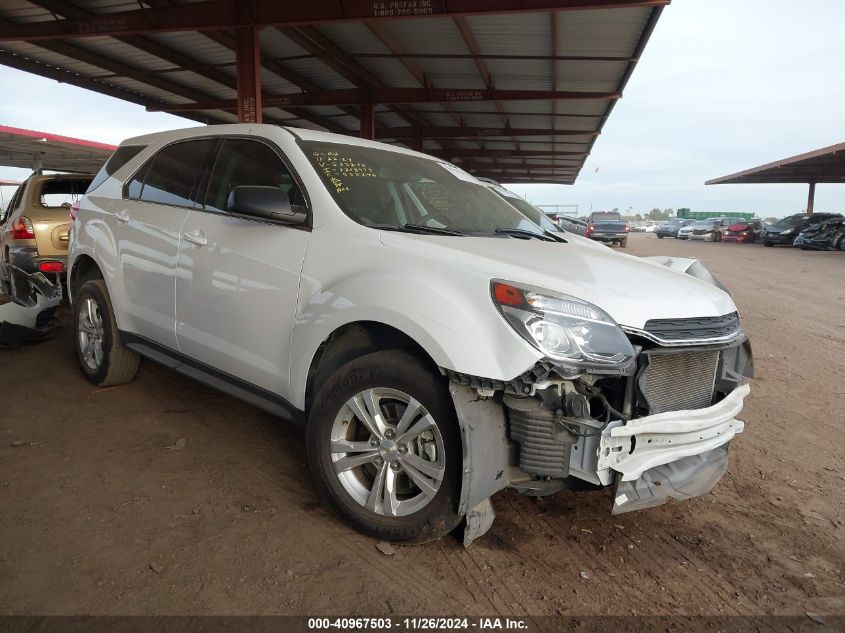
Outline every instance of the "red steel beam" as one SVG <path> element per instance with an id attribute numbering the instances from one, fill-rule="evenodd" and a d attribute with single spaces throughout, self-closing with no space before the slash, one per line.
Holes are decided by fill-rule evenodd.
<path id="1" fill-rule="evenodd" d="M 464 126 L 446 127 L 432 126 L 428 127 L 389 127 L 377 129 L 376 139 L 435 138 L 458 138 L 532 136 L 593 136 L 598 133 L 592 131 L 520 128 L 468 127 Z"/>
<path id="2" fill-rule="evenodd" d="M 509 158 L 528 157 L 583 156 L 583 152 L 579 151 L 553 150 L 546 151 L 540 150 L 494 149 L 473 149 L 456 148 L 448 150 L 432 151 L 431 154 L 443 158 L 449 159 L 467 157 L 467 158 L 478 157 L 492 158 L 496 157 Z"/>
<path id="3" fill-rule="evenodd" d="M 360 121 L 360 137 L 365 139 L 372 140 L 375 138 L 375 130 L 374 107 L 370 104 L 366 104 L 361 106 Z"/>
<path id="4" fill-rule="evenodd" d="M 539 175 L 535 177 L 524 176 L 513 176 L 498 174 L 471 174 L 476 177 L 484 177 L 489 178 L 498 182 L 509 183 L 520 183 L 524 184 L 543 183 L 570 185 L 574 184 L 575 176 L 569 177 L 546 177 Z"/>
<path id="5" fill-rule="evenodd" d="M 314 27 L 286 27 L 278 30 L 286 36 L 310 53 L 322 61 L 355 86 L 363 86 L 367 89 L 378 88 L 383 88 L 384 84 L 378 77 L 350 56 L 340 47 Z M 395 112 L 411 125 L 427 125 L 424 117 L 409 107 L 404 107 L 400 105 L 394 105 L 389 109 Z M 413 148 L 422 150 L 421 143 Z"/>
<path id="6" fill-rule="evenodd" d="M 252 27 L 238 27 L 236 31 L 236 45 L 237 103 L 238 121 L 244 123 L 262 123 L 262 116 L 261 72 L 260 53 L 260 40 L 259 29 Z"/>
<path id="7" fill-rule="evenodd" d="M 490 169 L 466 169 L 469 173 L 478 174 L 483 174 L 487 175 L 492 174 L 506 175 L 511 174 L 522 174 L 534 176 L 537 175 L 547 175 L 553 177 L 560 177 L 573 176 L 578 174 L 579 170 L 578 168 L 563 170 L 540 170 L 518 169 L 506 169 L 492 168 Z"/>
<path id="8" fill-rule="evenodd" d="M 478 163 L 456 162 L 455 164 L 468 171 L 483 171 L 491 169 L 499 169 L 540 170 L 571 170 L 580 168 L 580 163 L 573 163 L 564 165 L 548 164 L 538 164 L 506 163 L 499 162 L 491 163 Z"/>
<path id="9" fill-rule="evenodd" d="M 12 26 L 0 26 L 0 41 L 28 41 L 137 34 L 159 32 L 219 30 L 242 26 L 257 27 L 332 23 L 336 22 L 452 16 L 487 15 L 514 13 L 665 6 L 671 0 L 396 0 L 388 1 L 358 0 L 310 0 L 306 2 L 279 2 L 275 0 L 252 0 L 251 11 L 244 11 L 244 3 L 237 0 L 206 0 L 201 2 L 99 14 L 90 17 L 34 22 Z"/>
<path id="10" fill-rule="evenodd" d="M 476 101 L 524 101 L 547 100 L 610 100 L 620 98 L 618 93 L 523 90 L 410 88 L 373 87 L 358 89 L 344 89 L 264 96 L 265 107 L 328 106 L 376 104 L 440 103 Z M 214 109 L 232 109 L 236 104 L 231 100 L 214 100 L 174 105 L 167 111 L 194 111 Z"/>

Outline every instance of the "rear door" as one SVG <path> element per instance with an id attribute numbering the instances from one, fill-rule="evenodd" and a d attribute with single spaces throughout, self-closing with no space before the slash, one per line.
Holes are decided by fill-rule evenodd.
<path id="1" fill-rule="evenodd" d="M 303 191 L 277 148 L 256 137 L 227 138 L 221 145 L 208 182 L 204 208 L 192 211 L 183 227 L 176 283 L 177 338 L 181 352 L 218 370 L 283 397 L 289 396 L 290 341 L 297 303 L 301 270 L 310 235 L 309 229 L 230 215 L 227 205 L 229 194 L 235 186 L 269 186 L 281 188 L 287 193 L 293 206 L 307 207 Z"/>
<path id="2" fill-rule="evenodd" d="M 109 207 L 108 222 L 115 238 L 121 283 L 113 284 L 110 288 L 117 311 L 119 328 L 176 350 L 174 280 L 182 225 L 195 205 L 202 176 L 213 154 L 217 139 L 192 139 L 171 144 L 163 148 L 147 161 L 125 185 L 123 199 L 114 201 Z"/>

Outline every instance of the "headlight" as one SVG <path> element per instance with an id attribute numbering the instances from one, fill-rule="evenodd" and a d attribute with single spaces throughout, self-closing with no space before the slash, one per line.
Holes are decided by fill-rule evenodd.
<path id="1" fill-rule="evenodd" d="M 597 306 L 571 296 L 529 286 L 496 280 L 491 280 L 491 293 L 493 301 L 507 322 L 532 345 L 557 364 L 568 377 L 585 372 L 619 374 L 626 373 L 634 364 L 635 353 L 631 343 L 613 319 Z"/>
<path id="2" fill-rule="evenodd" d="M 789 229 L 786 229 L 780 234 L 785 235 L 789 235 L 795 232 L 795 228 L 787 228 Z"/>

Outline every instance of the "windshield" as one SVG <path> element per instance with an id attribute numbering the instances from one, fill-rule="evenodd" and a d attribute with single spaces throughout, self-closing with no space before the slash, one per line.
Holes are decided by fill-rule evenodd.
<path id="1" fill-rule="evenodd" d="M 790 216 L 778 221 L 773 225 L 783 227 L 796 227 L 802 224 L 807 217 L 803 215 L 793 215 L 795 216 Z"/>
<path id="2" fill-rule="evenodd" d="M 696 222 L 691 226 L 696 227 L 711 227 L 715 225 L 721 221 L 720 219 L 716 218 L 711 218 L 713 219 L 708 219 Z"/>
<path id="3" fill-rule="evenodd" d="M 543 235 L 541 229 L 501 198 L 461 169 L 447 163 L 383 149 L 338 143 L 303 141 L 302 146 L 319 176 L 343 212 L 357 223 L 376 228 L 393 228 L 418 227 L 478 235 L 495 235 L 497 230 L 518 230 Z"/>

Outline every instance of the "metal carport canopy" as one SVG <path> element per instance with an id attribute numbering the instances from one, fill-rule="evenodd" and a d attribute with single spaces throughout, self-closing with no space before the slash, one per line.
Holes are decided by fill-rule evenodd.
<path id="1" fill-rule="evenodd" d="M 43 169 L 47 170 L 89 173 L 96 173 L 117 147 L 112 145 L 48 133 L 0 125 L 0 165 L 9 167 L 30 168 L 36 171 Z"/>
<path id="2" fill-rule="evenodd" d="M 813 213 L 815 186 L 819 183 L 834 183 L 845 184 L 845 143 L 839 143 L 825 148 L 783 159 L 736 173 L 706 181 L 705 185 L 722 184 L 733 184 L 798 183 L 809 183 L 807 214 Z"/>
<path id="3" fill-rule="evenodd" d="M 629 79 L 664 6 L 671 0 L 314 0 L 290 2 L 271 0 L 8 0 L 0 4 L 0 63 L 205 123 L 256 121 L 330 130 L 406 145 L 453 161 L 476 174 L 508 181 L 573 183 Z"/>

